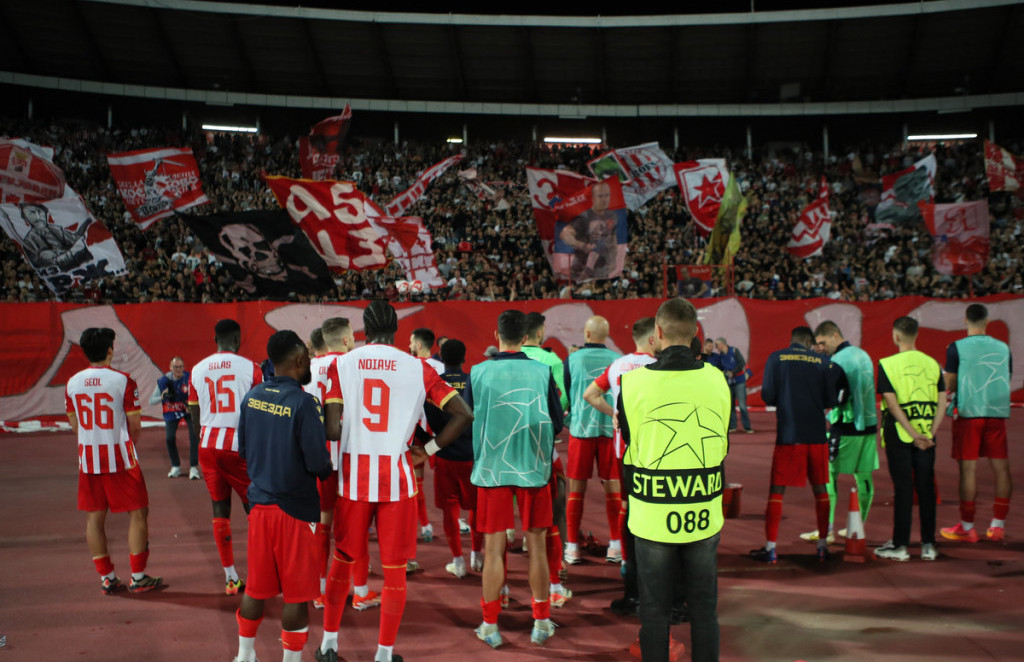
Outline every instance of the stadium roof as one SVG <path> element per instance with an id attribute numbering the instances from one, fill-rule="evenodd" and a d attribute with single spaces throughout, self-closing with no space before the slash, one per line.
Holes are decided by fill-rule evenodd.
<path id="1" fill-rule="evenodd" d="M 406 13 L 184 0 L 20 0 L 1 3 L 0 83 L 208 103 L 333 108 L 350 101 L 354 109 L 499 114 L 642 116 L 877 112 L 1024 105 L 1024 3 L 1019 0 L 946 0 L 826 9 L 819 8 L 709 14 L 586 16 Z M 769 6 L 794 6 L 778 0 Z"/>

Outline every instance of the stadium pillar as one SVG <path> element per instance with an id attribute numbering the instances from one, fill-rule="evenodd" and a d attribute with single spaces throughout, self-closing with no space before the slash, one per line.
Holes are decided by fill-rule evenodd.
<path id="1" fill-rule="evenodd" d="M 902 130 L 901 142 L 906 143 L 909 135 L 909 128 L 907 123 L 903 123 Z"/>
<path id="2" fill-rule="evenodd" d="M 601 136 L 603 144 L 607 145 L 607 133 L 606 126 L 602 126 Z"/>
<path id="3" fill-rule="evenodd" d="M 828 127 L 827 123 L 823 125 L 823 131 L 822 135 L 823 139 L 823 146 L 824 162 L 827 166 L 829 158 L 829 136 Z"/>
<path id="4" fill-rule="evenodd" d="M 988 124 L 989 142 L 996 142 L 995 133 L 995 129 L 994 120 L 989 120 Z"/>
<path id="5" fill-rule="evenodd" d="M 108 104 L 107 115 L 107 130 L 112 130 L 113 110 L 112 104 Z"/>
<path id="6" fill-rule="evenodd" d="M 747 124 L 746 129 L 746 151 L 748 160 L 752 160 L 752 128 L 750 124 Z"/>
<path id="7" fill-rule="evenodd" d="M 678 126 L 673 128 L 673 138 L 674 150 L 679 151 L 679 131 Z"/>
<path id="8" fill-rule="evenodd" d="M 187 114 L 185 110 L 183 110 L 182 113 L 182 129 L 183 131 L 187 130 L 187 124 L 188 126 L 187 118 Z"/>
<path id="9" fill-rule="evenodd" d="M 396 121 L 394 124 L 394 143 L 396 146 L 400 144 L 399 135 L 399 123 Z"/>
<path id="10" fill-rule="evenodd" d="M 463 146 L 468 145 L 468 124 L 464 122 L 462 129 Z"/>
<path id="11" fill-rule="evenodd" d="M 30 121 L 33 119 L 33 111 L 34 111 L 32 98 L 29 97 L 27 105 L 27 117 Z"/>
<path id="12" fill-rule="evenodd" d="M 538 135 L 537 126 L 533 125 L 531 129 L 531 134 L 532 138 L 531 139 L 533 143 L 537 143 L 538 139 Z"/>

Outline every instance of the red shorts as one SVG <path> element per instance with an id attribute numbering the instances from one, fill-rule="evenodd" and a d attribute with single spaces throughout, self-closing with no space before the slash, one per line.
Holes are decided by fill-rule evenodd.
<path id="1" fill-rule="evenodd" d="M 828 444 L 791 444 L 789 445 L 776 445 L 773 455 L 771 471 L 771 484 L 776 486 L 797 487 L 805 486 L 808 479 L 812 485 L 824 485 L 830 482 L 828 452 Z"/>
<path id="2" fill-rule="evenodd" d="M 354 501 L 342 496 L 338 500 L 335 522 L 344 522 L 344 527 L 336 527 L 337 548 L 350 559 L 358 559 L 367 555 L 369 526 L 375 522 L 382 566 L 393 567 L 404 566 L 408 559 L 415 556 L 416 535 L 418 530 L 417 503 L 415 497 L 392 502 L 374 502 Z"/>
<path id="3" fill-rule="evenodd" d="M 530 488 L 506 486 L 498 487 L 479 487 L 477 496 L 476 531 L 480 533 L 498 533 L 515 527 L 515 520 L 513 508 L 513 498 L 518 503 L 521 525 L 524 531 L 532 529 L 546 529 L 552 527 L 552 500 L 550 487 L 546 485 L 538 488 Z"/>
<path id="4" fill-rule="evenodd" d="M 952 438 L 951 457 L 957 460 L 976 460 L 980 457 L 987 457 L 991 459 L 1008 459 L 1006 419 L 1000 418 L 955 418 L 952 425 Z"/>
<path id="5" fill-rule="evenodd" d="M 284 603 L 301 603 L 316 599 L 320 594 L 319 586 L 320 566 L 318 555 L 319 546 L 315 534 L 316 523 L 302 521 L 287 514 L 277 506 L 256 504 L 249 513 L 248 546 L 247 551 L 248 573 L 245 591 L 250 598 L 264 600 L 283 593 Z"/>
<path id="6" fill-rule="evenodd" d="M 462 510 L 476 510 L 477 488 L 471 484 L 470 479 L 473 467 L 473 461 L 454 461 L 435 456 L 436 460 L 434 468 L 435 482 L 434 490 L 435 504 L 437 508 L 443 509 L 450 503 L 457 503 Z"/>
<path id="7" fill-rule="evenodd" d="M 618 462 L 615 457 L 614 448 L 611 437 L 576 438 L 570 435 L 568 447 L 568 460 L 567 475 L 569 479 L 578 480 L 587 480 L 591 477 L 593 466 L 596 460 L 599 478 L 603 480 L 619 480 Z"/>
<path id="8" fill-rule="evenodd" d="M 338 495 L 339 484 L 338 471 L 332 471 L 331 475 L 325 480 L 318 480 L 317 485 L 320 498 L 320 508 L 321 512 L 334 511 Z"/>
<path id="9" fill-rule="evenodd" d="M 115 513 L 128 512 L 148 507 L 148 494 L 144 477 L 138 464 L 132 469 L 113 473 L 93 474 L 79 473 L 78 494 L 78 509 L 82 511 L 109 511 Z"/>
<path id="10" fill-rule="evenodd" d="M 213 501 L 222 501 L 230 499 L 231 489 L 237 493 L 244 503 L 247 503 L 247 492 L 250 481 L 245 460 L 237 452 L 204 447 L 199 449 L 199 456 L 200 464 L 208 490 Z"/>
<path id="11" fill-rule="evenodd" d="M 552 475 L 553 479 L 558 479 L 565 480 L 566 476 L 564 466 L 560 456 L 552 461 Z"/>

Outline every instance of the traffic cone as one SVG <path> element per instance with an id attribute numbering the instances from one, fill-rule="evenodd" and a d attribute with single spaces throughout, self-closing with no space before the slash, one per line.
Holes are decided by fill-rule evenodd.
<path id="1" fill-rule="evenodd" d="M 850 492 L 845 544 L 844 561 L 863 563 L 867 561 L 866 548 L 866 542 L 863 523 L 859 508 L 858 490 L 854 486 Z"/>

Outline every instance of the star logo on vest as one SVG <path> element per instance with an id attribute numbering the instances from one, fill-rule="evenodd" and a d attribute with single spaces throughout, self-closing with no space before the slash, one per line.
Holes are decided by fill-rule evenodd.
<path id="1" fill-rule="evenodd" d="M 640 426 L 653 425 L 666 428 L 651 436 L 653 440 L 665 439 L 664 445 L 656 460 L 648 466 L 642 468 L 659 469 L 662 461 L 671 454 L 688 452 L 692 453 L 701 467 L 707 467 L 707 459 L 708 451 L 720 448 L 722 456 L 727 442 L 722 432 L 726 428 L 720 416 L 708 408 L 689 403 L 680 402 L 662 405 L 652 410 Z M 718 465 L 718 457 L 711 464 Z"/>

